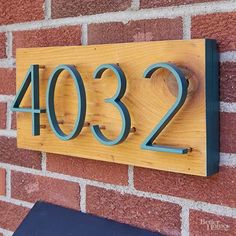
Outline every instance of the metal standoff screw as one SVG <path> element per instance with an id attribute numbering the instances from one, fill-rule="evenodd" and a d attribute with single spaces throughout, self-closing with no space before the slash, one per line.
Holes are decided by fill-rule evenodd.
<path id="1" fill-rule="evenodd" d="M 42 129 L 45 129 L 46 127 L 46 125 L 40 125 L 41 130 Z"/>
<path id="2" fill-rule="evenodd" d="M 39 65 L 39 69 L 45 69 L 47 67 L 44 65 Z"/>
<path id="3" fill-rule="evenodd" d="M 64 120 L 60 120 L 59 119 L 58 124 L 64 124 Z"/>
<path id="4" fill-rule="evenodd" d="M 100 125 L 99 128 L 101 129 L 105 129 L 105 125 Z"/>
<path id="5" fill-rule="evenodd" d="M 89 127 L 90 126 L 90 122 L 85 122 L 83 127 Z"/>
<path id="6" fill-rule="evenodd" d="M 192 152 L 193 149 L 190 147 L 187 148 L 188 152 Z"/>
<path id="7" fill-rule="evenodd" d="M 136 132 L 136 128 L 134 127 L 133 126 L 130 130 L 130 133 L 135 133 Z"/>

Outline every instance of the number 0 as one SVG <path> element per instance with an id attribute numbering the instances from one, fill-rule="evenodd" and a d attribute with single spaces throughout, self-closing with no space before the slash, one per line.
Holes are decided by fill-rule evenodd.
<path id="1" fill-rule="evenodd" d="M 47 112 L 49 123 L 53 131 L 57 137 L 64 141 L 72 139 L 78 136 L 78 135 L 82 129 L 84 124 L 86 112 L 86 97 L 84 85 L 81 77 L 79 73 L 73 65 L 59 65 L 52 73 L 49 79 L 47 91 L 47 96 L 46 100 L 47 108 Z M 58 123 L 55 112 L 54 101 L 54 97 L 55 89 L 59 74 L 66 69 L 70 74 L 72 78 L 74 81 L 77 93 L 78 99 L 78 113 L 74 128 L 71 132 L 70 134 L 66 135 L 61 129 Z"/>

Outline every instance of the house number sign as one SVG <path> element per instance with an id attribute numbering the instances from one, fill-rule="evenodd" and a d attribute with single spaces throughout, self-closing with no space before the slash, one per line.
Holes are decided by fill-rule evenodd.
<path id="1" fill-rule="evenodd" d="M 207 176 L 218 172 L 219 151 L 218 146 L 218 99 L 217 54 L 215 40 L 185 40 L 181 41 L 168 41 L 87 46 L 17 49 L 17 93 L 12 105 L 12 111 L 17 112 L 17 139 L 19 147 L 24 148 L 99 160 L 196 175 Z"/>

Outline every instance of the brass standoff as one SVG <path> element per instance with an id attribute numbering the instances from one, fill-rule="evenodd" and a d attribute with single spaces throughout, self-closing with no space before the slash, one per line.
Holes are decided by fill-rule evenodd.
<path id="1" fill-rule="evenodd" d="M 188 147 L 187 149 L 189 154 L 189 152 L 192 152 L 193 148 L 192 147 Z"/>
<path id="2" fill-rule="evenodd" d="M 105 125 L 100 125 L 99 128 L 101 129 L 105 129 L 106 128 Z"/>
<path id="3" fill-rule="evenodd" d="M 46 127 L 46 125 L 40 125 L 41 130 L 42 129 L 45 129 Z"/>
<path id="4" fill-rule="evenodd" d="M 64 124 L 64 120 L 60 120 L 59 119 L 58 124 Z"/>
<path id="5" fill-rule="evenodd" d="M 39 69 L 45 69 L 47 67 L 44 65 L 39 65 Z"/>
<path id="6" fill-rule="evenodd" d="M 133 126 L 130 130 L 130 133 L 135 133 L 136 132 L 136 128 L 134 127 Z"/>
<path id="7" fill-rule="evenodd" d="M 90 126 L 90 122 L 85 122 L 83 127 L 89 127 Z"/>

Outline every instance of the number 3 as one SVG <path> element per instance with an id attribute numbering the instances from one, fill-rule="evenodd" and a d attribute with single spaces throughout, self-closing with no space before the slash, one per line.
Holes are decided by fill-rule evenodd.
<path id="1" fill-rule="evenodd" d="M 119 135 L 115 140 L 111 140 L 105 137 L 101 131 L 99 127 L 99 125 L 92 125 L 91 130 L 96 139 L 102 144 L 110 146 L 122 143 L 127 137 L 130 131 L 131 123 L 131 121 L 129 113 L 127 108 L 126 107 L 120 100 L 123 96 L 125 94 L 126 88 L 126 78 L 123 72 L 120 68 L 120 67 L 114 64 L 105 64 L 100 66 L 99 66 L 94 73 L 94 78 L 96 79 L 100 79 L 102 75 L 107 69 L 111 69 L 115 74 L 118 80 L 118 88 L 115 95 L 111 98 L 107 99 L 105 99 L 105 102 L 113 104 L 119 111 L 122 119 L 122 129 Z"/>

